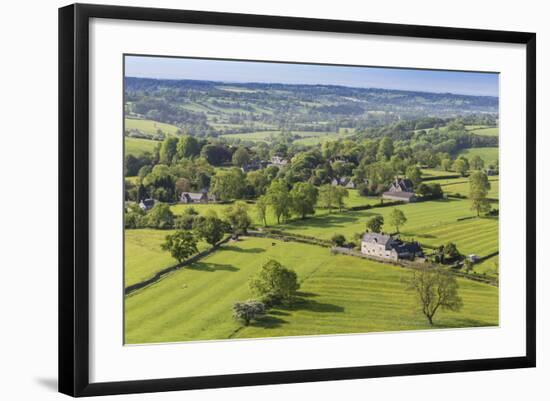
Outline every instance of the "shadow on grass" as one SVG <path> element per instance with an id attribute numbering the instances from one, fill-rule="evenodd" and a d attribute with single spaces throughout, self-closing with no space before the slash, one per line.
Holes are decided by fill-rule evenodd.
<path id="1" fill-rule="evenodd" d="M 238 247 L 238 246 L 231 245 L 227 245 L 223 247 L 226 250 L 242 253 L 261 253 L 266 251 L 262 248 L 250 248 L 246 249 Z"/>
<path id="2" fill-rule="evenodd" d="M 496 323 L 491 323 L 484 321 L 466 318 L 454 318 L 447 324 L 444 322 L 438 322 L 435 316 L 433 328 L 457 328 L 480 327 L 493 327 L 499 325 Z"/>
<path id="3" fill-rule="evenodd" d="M 429 234 L 414 233 L 408 232 L 402 232 L 401 235 L 405 237 L 412 238 L 412 237 L 416 238 L 433 239 L 437 238 L 435 235 Z"/>
<path id="4" fill-rule="evenodd" d="M 271 315 L 274 313 L 272 311 L 271 313 L 260 318 L 250 324 L 250 326 L 267 329 L 275 328 L 279 327 L 284 324 L 287 324 L 288 322 L 280 318 Z"/>
<path id="5" fill-rule="evenodd" d="M 308 298 L 317 296 L 317 294 L 304 292 L 297 292 L 298 296 L 291 305 L 278 305 L 273 309 L 270 310 L 266 315 L 251 323 L 251 326 L 263 328 L 267 329 L 280 327 L 280 326 L 289 322 L 280 317 L 290 316 L 292 311 L 298 311 L 303 310 L 312 312 L 327 313 L 340 313 L 344 312 L 344 308 L 333 304 L 318 302 Z"/>
<path id="6" fill-rule="evenodd" d="M 197 262 L 185 267 L 185 269 L 189 270 L 204 271 L 208 272 L 223 271 L 235 272 L 240 270 L 240 269 L 231 265 L 227 264 L 209 263 L 201 262 Z"/>
<path id="7" fill-rule="evenodd" d="M 353 216 L 349 214 L 332 214 L 330 215 L 325 215 L 304 220 L 297 220 L 290 222 L 286 223 L 283 227 L 295 227 L 299 226 L 318 227 L 340 227 L 348 223 L 353 223 L 359 220 L 359 216 Z"/>

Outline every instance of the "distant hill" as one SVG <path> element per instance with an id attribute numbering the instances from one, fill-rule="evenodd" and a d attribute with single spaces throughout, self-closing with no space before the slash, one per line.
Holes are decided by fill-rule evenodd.
<path id="1" fill-rule="evenodd" d="M 362 128 L 385 125 L 403 119 L 416 119 L 426 117 L 451 118 L 459 116 L 482 115 L 498 116 L 498 98 L 489 96 L 473 96 L 444 93 L 436 93 L 369 88 L 354 88 L 342 86 L 253 83 L 230 83 L 190 80 L 163 80 L 126 77 L 125 82 L 126 115 L 134 117 L 145 118 L 175 125 L 189 132 L 204 135 L 216 135 L 285 128 L 293 130 L 314 131 L 336 131 L 340 128 Z"/>

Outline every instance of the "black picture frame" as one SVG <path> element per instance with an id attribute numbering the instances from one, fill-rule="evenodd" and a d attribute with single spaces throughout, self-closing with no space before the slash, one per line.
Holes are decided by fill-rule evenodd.
<path id="1" fill-rule="evenodd" d="M 194 11 L 80 4 L 74 4 L 59 9 L 59 391 L 72 396 L 88 396 L 259 385 L 337 380 L 534 367 L 536 363 L 536 259 L 535 150 L 536 136 L 536 34 L 531 33 L 379 23 Z M 361 34 L 522 44 L 526 45 L 526 126 L 527 140 L 526 249 L 527 253 L 526 286 L 526 352 L 524 356 L 516 357 L 386 365 L 222 375 L 95 383 L 89 382 L 89 222 L 89 151 L 88 147 L 89 133 L 89 82 L 89 22 L 91 18 L 166 22 L 210 25 Z"/>

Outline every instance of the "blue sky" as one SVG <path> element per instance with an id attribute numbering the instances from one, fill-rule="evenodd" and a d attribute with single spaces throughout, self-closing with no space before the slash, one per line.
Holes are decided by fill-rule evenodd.
<path id="1" fill-rule="evenodd" d="M 446 92 L 458 94 L 493 96 L 498 96 L 499 86 L 497 73 L 462 72 L 385 68 L 328 66 L 305 64 L 292 64 L 261 62 L 234 61 L 136 56 L 126 56 L 125 65 L 125 76 L 170 79 L 183 79 L 231 82 L 246 82 L 341 85 L 355 87 L 395 89 L 442 93 Z"/>

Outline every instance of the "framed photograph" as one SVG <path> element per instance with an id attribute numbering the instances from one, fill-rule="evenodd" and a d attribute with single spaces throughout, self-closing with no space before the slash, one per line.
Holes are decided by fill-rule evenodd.
<path id="1" fill-rule="evenodd" d="M 535 34 L 531 33 L 238 14 L 77 4 L 59 9 L 59 391 L 74 396 L 84 396 L 534 367 L 535 363 Z"/>

